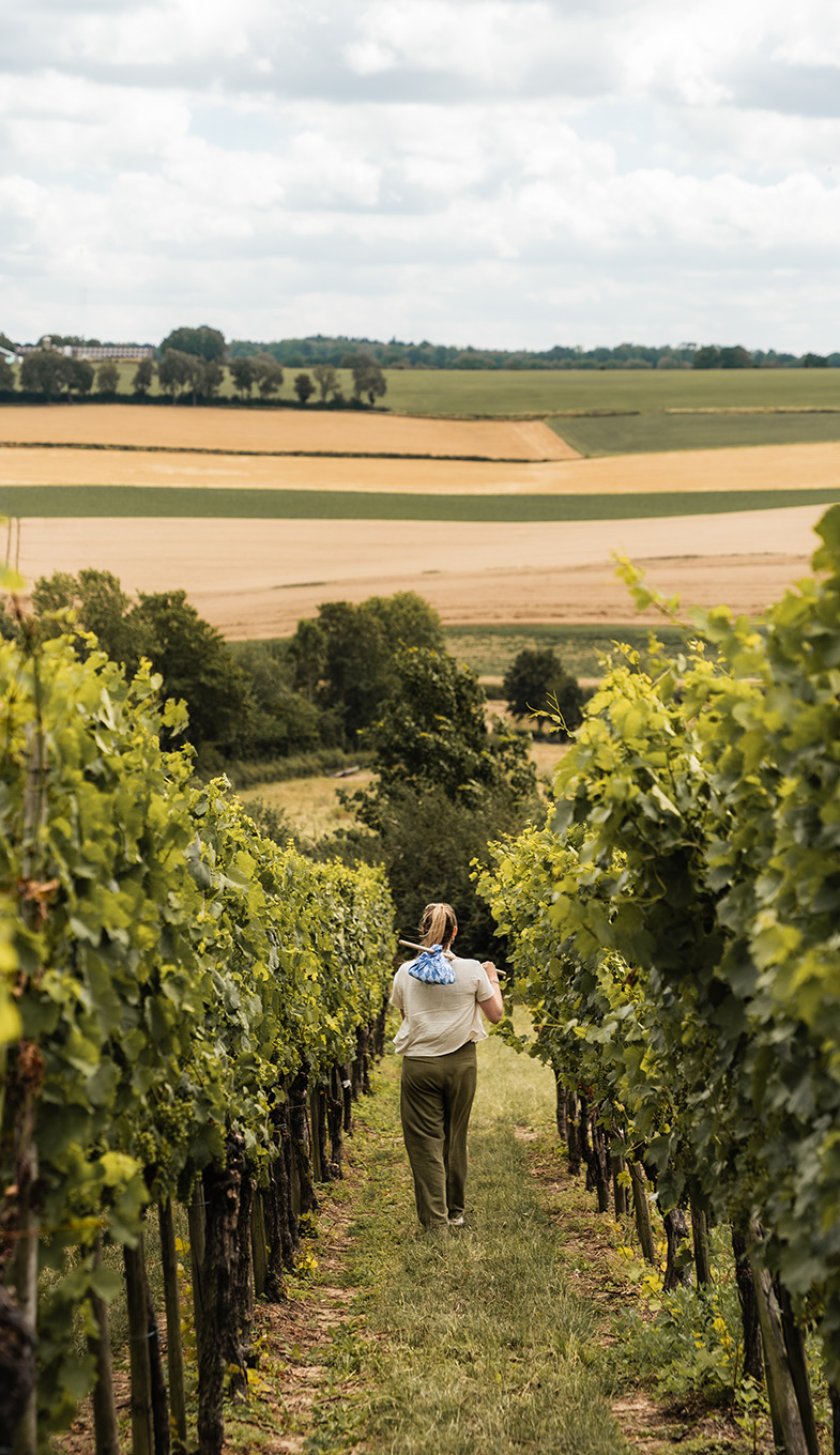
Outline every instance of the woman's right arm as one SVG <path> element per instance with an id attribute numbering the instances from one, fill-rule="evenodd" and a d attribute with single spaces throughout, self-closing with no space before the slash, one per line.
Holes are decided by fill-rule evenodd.
<path id="1" fill-rule="evenodd" d="M 482 1012 L 491 1023 L 496 1024 L 502 1020 L 504 1013 L 504 1009 L 501 990 L 498 977 L 498 972 L 492 961 L 485 961 L 483 966 L 489 981 L 494 990 L 494 995 L 478 1002 Z"/>

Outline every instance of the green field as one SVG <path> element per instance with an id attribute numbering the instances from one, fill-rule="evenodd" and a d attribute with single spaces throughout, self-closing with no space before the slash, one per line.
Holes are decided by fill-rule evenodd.
<path id="1" fill-rule="evenodd" d="M 488 416 L 525 415 L 543 417 L 568 411 L 633 410 L 656 414 L 668 408 L 840 408 L 840 369 L 749 369 L 743 370 L 569 370 L 546 371 L 386 370 L 388 389 L 383 405 L 394 411 L 422 415 Z M 298 369 L 287 368 L 279 399 L 294 401 L 293 381 Z M 136 365 L 120 365 L 121 388 L 129 392 Z M 227 374 L 221 396 L 232 397 L 231 381 Z M 349 372 L 339 370 L 346 392 L 350 384 Z"/>
<path id="2" fill-rule="evenodd" d="M 556 417 L 547 420 L 556 433 L 584 455 L 599 456 L 766 445 L 840 441 L 840 412 L 810 413 L 671 414 L 660 411 L 642 414 L 576 418 Z"/>
<path id="3" fill-rule="evenodd" d="M 416 414 L 532 414 L 542 417 L 570 410 L 637 410 L 654 413 L 669 408 L 716 408 L 840 407 L 840 370 L 767 370 L 591 371 L 388 371 L 387 404 L 393 409 Z"/>
<path id="4" fill-rule="evenodd" d="M 502 678 L 518 653 L 526 649 L 553 649 L 565 668 L 576 677 L 590 678 L 601 676 L 600 657 L 610 652 L 616 640 L 641 650 L 647 646 L 650 628 L 624 625 L 600 625 L 596 626 L 543 624 L 511 625 L 493 625 L 463 627 L 455 625 L 444 628 L 447 650 L 483 677 Z M 663 625 L 655 627 L 656 635 L 668 646 L 675 649 L 685 638 L 685 632 L 679 628 Z"/>
<path id="5" fill-rule="evenodd" d="M 10 517 L 81 518 L 140 518 L 341 519 L 412 521 L 517 522 L 611 520 L 702 515 L 781 508 L 813 504 L 828 506 L 840 499 L 840 489 L 807 488 L 749 491 L 667 492 L 578 495 L 457 495 L 338 491 L 120 486 L 66 486 L 12 486 L 0 488 L 0 513 Z"/>

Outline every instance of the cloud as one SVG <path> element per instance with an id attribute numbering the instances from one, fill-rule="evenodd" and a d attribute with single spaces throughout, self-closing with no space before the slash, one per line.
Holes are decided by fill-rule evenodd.
<path id="1" fill-rule="evenodd" d="M 840 188 L 836 159 L 840 142 L 840 13 L 830 1 L 702 0 L 680 8 L 664 0 L 370 0 L 353 8 L 336 0 L 240 0 L 233 11 L 219 0 L 29 0 L 8 21 L 0 82 L 0 140 L 7 170 L 0 180 L 0 275 L 10 284 L 2 327 L 26 338 L 46 328 L 160 336 L 176 321 L 214 316 L 233 334 L 312 331 L 399 334 L 517 345 L 641 336 L 726 336 L 725 310 L 745 342 L 827 348 L 830 310 L 816 301 L 815 276 L 834 297 Z M 767 307 L 784 276 L 785 306 Z"/>

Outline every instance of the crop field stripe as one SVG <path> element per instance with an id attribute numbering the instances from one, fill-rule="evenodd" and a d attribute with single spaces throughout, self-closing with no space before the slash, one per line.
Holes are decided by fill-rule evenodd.
<path id="1" fill-rule="evenodd" d="M 27 450 L 65 450 L 127 453 L 274 458 L 355 459 L 415 460 L 502 464 L 557 464 L 556 456 L 510 456 L 470 453 L 436 453 L 412 451 L 389 451 L 341 449 L 325 450 L 294 448 L 277 450 L 164 444 L 63 441 L 21 441 L 0 439 L 0 448 Z"/>
<path id="2" fill-rule="evenodd" d="M 336 519 L 517 522 L 588 521 L 704 515 L 828 504 L 840 501 L 840 487 L 714 492 L 677 492 L 581 495 L 537 495 L 515 494 L 478 496 L 337 491 L 121 486 L 12 486 L 0 488 L 0 514 L 24 518 L 125 518 Z"/>
<path id="3" fill-rule="evenodd" d="M 705 411 L 697 409 L 615 415 L 553 416 L 545 421 L 567 444 L 585 456 L 619 456 L 678 451 L 708 450 L 734 447 L 747 449 L 757 446 L 840 442 L 840 412 L 834 410 L 772 411 Z"/>

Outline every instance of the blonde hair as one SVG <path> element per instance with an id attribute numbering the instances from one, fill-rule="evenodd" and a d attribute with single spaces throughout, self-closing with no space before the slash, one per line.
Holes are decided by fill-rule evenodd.
<path id="1" fill-rule="evenodd" d="M 439 943 L 446 949 L 450 944 L 457 930 L 457 919 L 453 907 L 446 903 L 430 903 L 425 908 L 419 924 L 419 932 L 422 943 L 427 946 Z"/>

